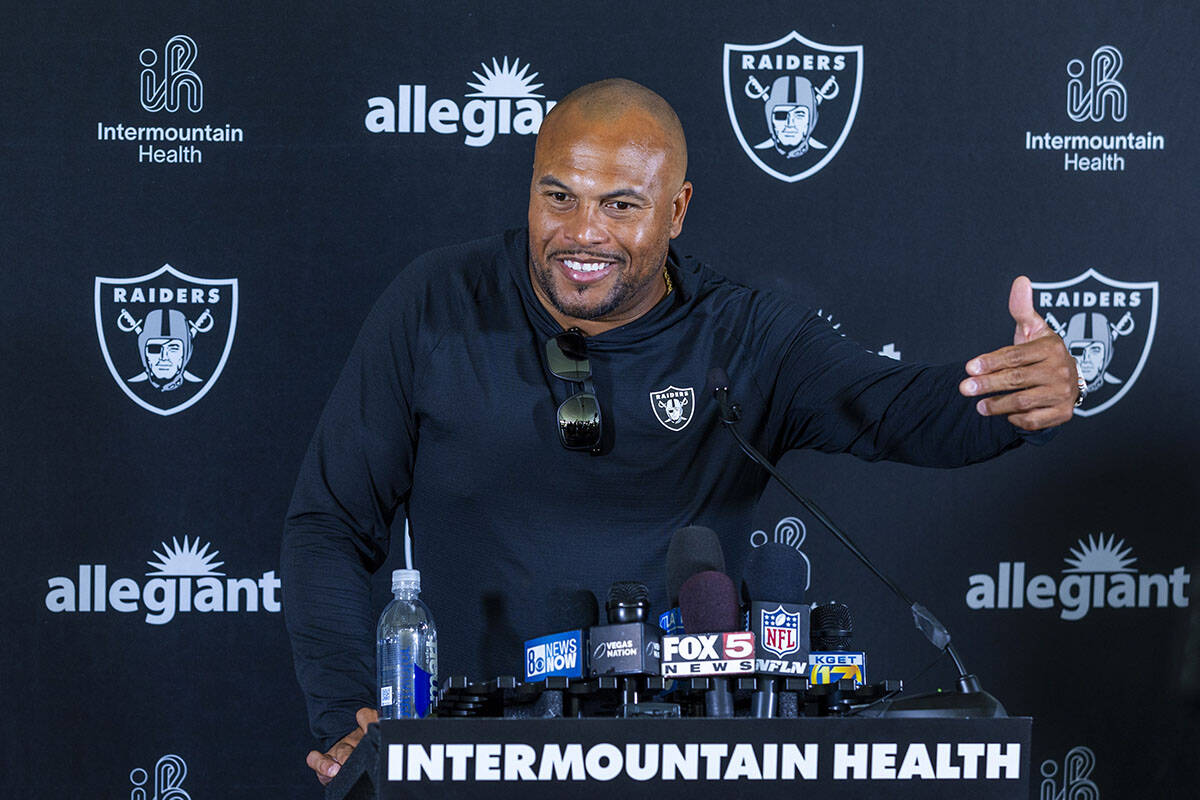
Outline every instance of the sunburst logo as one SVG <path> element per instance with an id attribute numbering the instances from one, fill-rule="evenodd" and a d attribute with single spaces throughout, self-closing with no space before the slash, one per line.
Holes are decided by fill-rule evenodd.
<path id="1" fill-rule="evenodd" d="M 199 537 L 190 541 L 186 534 L 181 546 L 176 536 L 172 540 L 172 545 L 161 542 L 162 552 L 152 551 L 159 561 L 148 561 L 147 565 L 158 570 L 145 573 L 150 576 L 158 575 L 165 576 L 216 576 L 225 574 L 214 570 L 224 564 L 224 561 L 213 562 L 219 551 L 208 552 L 210 545 L 206 543 L 201 550 Z"/>
<path id="2" fill-rule="evenodd" d="M 1128 557 L 1132 549 L 1125 546 L 1125 540 L 1116 541 L 1115 535 L 1110 535 L 1106 541 L 1102 531 L 1097 538 L 1090 535 L 1086 544 L 1082 539 L 1078 539 L 1078 548 L 1070 548 L 1072 556 L 1063 559 L 1070 567 L 1062 571 L 1070 573 L 1101 573 L 1136 572 L 1131 566 L 1138 558 Z"/>
<path id="3" fill-rule="evenodd" d="M 472 73 L 479 83 L 467 81 L 469 87 L 478 90 L 465 96 L 470 97 L 515 98 L 540 98 L 545 96 L 534 91 L 542 87 L 542 83 L 533 83 L 540 73 L 528 75 L 530 64 L 521 65 L 519 59 L 513 59 L 511 66 L 506 55 L 501 64 L 493 57 L 490 68 L 486 62 L 481 62 L 482 75 L 477 71 Z"/>

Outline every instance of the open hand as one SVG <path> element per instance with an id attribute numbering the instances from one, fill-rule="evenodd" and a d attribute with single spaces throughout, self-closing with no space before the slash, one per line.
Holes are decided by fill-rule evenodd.
<path id="1" fill-rule="evenodd" d="M 1023 275 L 1013 281 L 1008 304 L 1009 312 L 1016 324 L 1013 345 L 980 355 L 967 362 L 966 371 L 969 376 L 959 384 L 960 393 L 968 397 L 991 395 L 977 402 L 978 413 L 986 416 L 1005 415 L 1013 425 L 1025 430 L 1034 431 L 1059 425 L 1071 419 L 1078 392 L 1076 364 L 1062 340 L 1033 309 L 1032 283 Z"/>

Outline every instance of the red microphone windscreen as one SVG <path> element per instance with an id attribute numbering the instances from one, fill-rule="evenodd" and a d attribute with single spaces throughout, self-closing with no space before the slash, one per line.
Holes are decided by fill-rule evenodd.
<path id="1" fill-rule="evenodd" d="M 679 602 L 684 628 L 688 634 L 733 631 L 740 630 L 740 607 L 735 587 L 731 579 L 724 573 L 710 570 L 696 573 L 683 583 L 679 592 Z"/>

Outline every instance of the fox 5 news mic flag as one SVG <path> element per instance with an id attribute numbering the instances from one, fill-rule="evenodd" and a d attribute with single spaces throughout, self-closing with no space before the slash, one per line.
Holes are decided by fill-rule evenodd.
<path id="1" fill-rule="evenodd" d="M 678 678 L 712 676 L 721 677 L 737 674 L 748 674 L 755 671 L 755 634 L 748 632 L 724 632 L 720 633 L 674 636 L 664 636 L 662 642 L 663 651 L 662 672 L 664 677 Z"/>

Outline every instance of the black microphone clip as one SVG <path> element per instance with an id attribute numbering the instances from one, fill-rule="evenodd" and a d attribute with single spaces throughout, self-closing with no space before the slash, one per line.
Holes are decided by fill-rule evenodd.
<path id="1" fill-rule="evenodd" d="M 741 409 L 738 404 L 730 402 L 729 397 L 728 376 L 722 368 L 713 368 L 709 370 L 708 383 L 711 388 L 712 394 L 718 403 L 721 422 L 727 425 L 731 425 L 741 420 Z"/>

